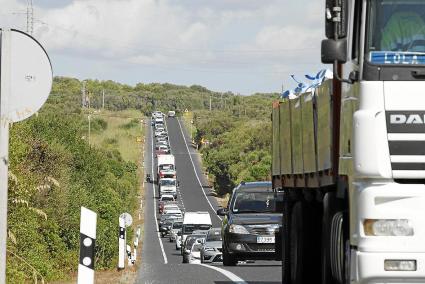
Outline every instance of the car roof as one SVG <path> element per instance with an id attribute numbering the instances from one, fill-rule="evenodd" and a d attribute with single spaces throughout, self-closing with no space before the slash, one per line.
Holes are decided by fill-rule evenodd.
<path id="1" fill-rule="evenodd" d="M 236 188 L 237 191 L 264 191 L 262 190 L 268 191 L 272 191 L 272 183 L 268 181 L 258 181 L 254 182 L 241 182 Z"/>

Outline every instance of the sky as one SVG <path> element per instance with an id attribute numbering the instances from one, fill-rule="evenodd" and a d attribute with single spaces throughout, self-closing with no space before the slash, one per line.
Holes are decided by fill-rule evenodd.
<path id="1" fill-rule="evenodd" d="M 258 92 L 281 92 L 282 88 L 287 89 L 296 87 L 289 75 L 294 74 L 301 78 L 304 74 L 314 74 L 324 67 L 320 62 L 320 43 L 324 36 L 324 0 L 50 0 L 33 0 L 34 10 L 34 36 L 46 49 L 52 62 L 54 75 L 88 79 L 111 80 L 131 85 L 156 82 L 184 85 L 201 85 L 215 91 L 229 91 L 246 95 Z M 26 31 L 27 18 L 26 14 L 27 0 L 0 0 L 0 27 L 9 27 Z"/>

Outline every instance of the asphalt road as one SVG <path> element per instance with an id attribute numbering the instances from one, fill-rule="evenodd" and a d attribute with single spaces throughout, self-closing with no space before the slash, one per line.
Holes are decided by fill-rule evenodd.
<path id="1" fill-rule="evenodd" d="M 157 199 L 158 195 L 156 185 L 147 183 L 145 189 L 145 214 L 144 235 L 142 256 L 142 263 L 138 273 L 137 283 L 246 283 L 281 283 L 281 263 L 274 261 L 257 261 L 253 263 L 240 263 L 235 267 L 225 267 L 220 264 L 209 265 L 183 264 L 181 255 L 175 248 L 175 243 L 170 243 L 168 238 L 160 238 L 157 229 Z M 216 200 L 211 194 L 210 189 L 200 186 L 207 184 L 201 170 L 199 153 L 189 145 L 190 139 L 181 122 L 176 118 L 168 118 L 166 121 L 172 153 L 176 159 L 177 178 L 180 182 L 179 195 L 179 202 L 185 211 L 209 211 L 214 227 L 220 227 L 221 219 L 214 213 L 218 207 Z M 152 153 L 152 129 L 148 125 L 145 148 L 145 159 L 144 164 L 146 172 L 155 177 L 155 159 Z"/>

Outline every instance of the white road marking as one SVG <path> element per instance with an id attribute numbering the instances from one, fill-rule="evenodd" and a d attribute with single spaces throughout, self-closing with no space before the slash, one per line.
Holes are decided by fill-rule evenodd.
<path id="1" fill-rule="evenodd" d="M 154 155 L 153 153 L 154 149 L 153 142 L 154 144 L 152 132 L 151 130 L 151 141 L 152 145 L 151 162 L 151 170 L 153 186 L 154 204 L 154 215 L 158 238 L 162 253 L 164 261 L 164 265 L 168 263 L 168 261 L 160 235 L 158 223 L 157 218 L 157 212 L 156 214 L 157 209 L 156 190 L 154 174 Z"/>
<path id="2" fill-rule="evenodd" d="M 216 211 L 207 197 L 197 172 L 196 168 L 193 161 L 192 156 L 189 149 L 184 133 L 181 126 L 180 121 L 181 120 L 177 119 L 185 144 L 187 150 L 195 173 L 196 177 L 204 195 L 208 203 L 215 214 L 221 221 L 222 219 L 221 217 L 217 215 Z"/>
<path id="3" fill-rule="evenodd" d="M 217 271 L 225 276 L 235 283 L 242 284 L 247 284 L 247 282 L 238 276 L 231 272 L 221 268 L 204 264 L 197 264 Z"/>

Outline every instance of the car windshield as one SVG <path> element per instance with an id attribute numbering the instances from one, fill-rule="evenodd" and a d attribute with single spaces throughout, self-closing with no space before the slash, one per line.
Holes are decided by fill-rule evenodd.
<path id="1" fill-rule="evenodd" d="M 276 210 L 276 201 L 283 197 L 280 193 L 276 199 L 275 194 L 276 193 L 264 191 L 266 192 L 242 192 L 236 193 L 233 203 L 232 212 L 235 213 L 278 213 Z"/>
<path id="2" fill-rule="evenodd" d="M 174 222 L 172 226 L 173 229 L 181 229 L 182 227 L 182 222 Z"/>
<path id="3" fill-rule="evenodd" d="M 161 186 L 174 186 L 176 185 L 176 181 L 174 180 L 166 179 L 162 179 L 160 182 Z"/>
<path id="4" fill-rule="evenodd" d="M 420 65 L 425 64 L 425 1 L 419 0 L 369 0 L 367 14 L 367 33 L 366 59 L 375 64 L 385 64 Z"/>
<path id="5" fill-rule="evenodd" d="M 221 232 L 219 230 L 215 230 L 213 231 L 209 231 L 207 236 L 206 241 L 222 241 Z"/>
<path id="6" fill-rule="evenodd" d="M 174 170 L 174 166 L 172 165 L 162 165 L 158 168 L 160 168 L 160 170 Z"/>
<path id="7" fill-rule="evenodd" d="M 166 196 L 168 197 L 164 196 L 162 196 L 161 199 L 161 201 L 174 201 L 174 198 L 170 196 L 171 197 Z"/>
<path id="8" fill-rule="evenodd" d="M 196 230 L 209 230 L 211 227 L 211 225 L 193 224 L 187 224 L 183 225 L 183 233 L 185 234 L 189 234 Z"/>

